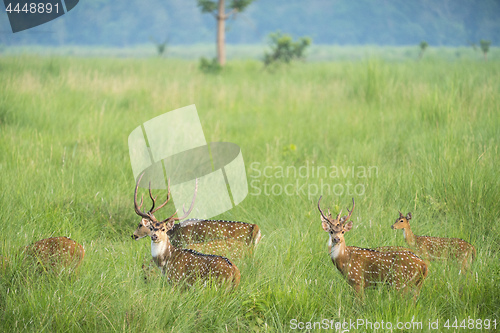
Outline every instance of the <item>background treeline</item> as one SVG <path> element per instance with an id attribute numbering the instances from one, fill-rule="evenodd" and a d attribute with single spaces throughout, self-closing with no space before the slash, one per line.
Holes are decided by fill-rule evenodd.
<path id="1" fill-rule="evenodd" d="M 227 42 L 233 44 L 250 44 L 263 43 L 270 32 L 280 30 L 296 36 L 310 36 L 316 44 L 358 45 L 363 44 L 390 45 L 414 45 L 425 39 L 430 45 L 465 45 L 487 39 L 497 46 L 500 42 L 500 0 L 474 0 L 410 0 L 406 1 L 390 0 L 379 1 L 319 0 L 302 1 L 296 0 L 261 0 L 253 3 L 235 20 L 228 20 Z M 47 45 L 91 45 L 126 46 L 148 43 L 152 37 L 161 40 L 168 38 L 170 44 L 212 43 L 215 39 L 215 21 L 211 15 L 202 14 L 194 0 L 86 0 L 81 2 L 71 12 L 51 22 L 23 32 L 12 34 L 5 11 L 0 11 L 0 43 L 6 45 L 36 44 Z"/>

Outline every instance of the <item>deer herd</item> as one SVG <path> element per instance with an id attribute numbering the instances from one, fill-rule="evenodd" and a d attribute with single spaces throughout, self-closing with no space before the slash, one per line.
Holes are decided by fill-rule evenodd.
<path id="1" fill-rule="evenodd" d="M 233 221 L 196 219 L 186 219 L 194 209 L 199 184 L 197 180 L 189 209 L 183 211 L 183 215 L 178 218 L 177 211 L 168 218 L 161 220 L 157 219 L 154 214 L 171 200 L 170 185 L 168 183 L 166 199 L 159 207 L 149 185 L 149 196 L 152 202 L 151 208 L 146 212 L 141 210 L 143 203 L 143 195 L 137 203 L 137 192 L 144 173 L 136 181 L 134 193 L 134 204 L 135 212 L 141 219 L 131 239 L 137 240 L 147 237 L 151 239 L 151 259 L 168 281 L 175 285 L 192 286 L 196 283 L 222 285 L 232 288 L 237 287 L 240 281 L 240 272 L 234 261 L 252 252 L 261 239 L 260 228 L 255 224 Z M 428 274 L 430 261 L 439 260 L 453 260 L 460 264 L 460 272 L 469 270 L 476 256 L 476 249 L 466 241 L 456 238 L 444 238 L 414 235 L 410 227 L 411 212 L 405 216 L 400 212 L 391 229 L 402 229 L 408 248 L 399 246 L 385 246 L 372 249 L 346 245 L 345 234 L 353 228 L 352 216 L 355 205 L 353 198 L 352 209 L 342 217 L 342 209 L 335 217 L 329 212 L 325 214 L 320 205 L 322 197 L 320 197 L 317 205 L 323 230 L 329 234 L 328 252 L 334 265 L 362 299 L 365 288 L 380 285 L 387 285 L 404 292 L 413 291 L 415 300 Z M 34 258 L 39 266 L 45 269 L 52 269 L 75 271 L 84 257 L 84 247 L 67 237 L 54 237 L 41 240 L 24 248 L 25 257 Z M 5 269 L 9 262 L 7 258 L 0 256 L 0 268 Z"/>

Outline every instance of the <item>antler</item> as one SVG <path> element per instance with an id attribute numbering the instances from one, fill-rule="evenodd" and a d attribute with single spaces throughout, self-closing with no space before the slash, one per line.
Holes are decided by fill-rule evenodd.
<path id="1" fill-rule="evenodd" d="M 153 202 L 153 204 L 151 208 L 148 212 L 148 214 L 152 214 L 154 213 L 163 207 L 168 203 L 171 198 L 170 193 L 170 180 L 168 180 L 168 189 L 167 198 L 165 202 L 161 205 L 155 209 L 155 206 L 156 200 L 158 196 L 157 196 L 153 198 L 151 191 L 151 182 L 149 185 L 149 195 Z"/>
<path id="2" fill-rule="evenodd" d="M 320 202 L 322 198 L 322 196 L 320 196 L 318 203 L 318 208 L 321 214 L 324 219 L 329 221 L 327 217 L 324 214 L 320 207 Z M 341 209 L 336 218 L 337 221 L 340 221 L 340 218 L 342 213 L 342 209 Z M 347 219 L 351 216 L 352 212 L 351 210 L 349 216 Z M 329 215 L 331 215 L 329 210 L 328 209 Z M 354 206 L 353 207 L 354 209 Z"/>
<path id="3" fill-rule="evenodd" d="M 351 210 L 347 209 L 349 213 L 347 217 L 346 216 L 346 221 L 348 221 L 351 217 L 355 206 L 355 202 L 353 197 L 352 199 L 353 203 L 353 206 Z"/>
<path id="4" fill-rule="evenodd" d="M 163 207 L 168 203 L 171 198 L 170 193 L 170 179 L 168 182 L 168 189 L 167 198 L 165 202 L 156 208 L 155 209 L 156 200 L 158 196 L 154 197 L 153 197 L 151 189 L 151 181 L 149 184 L 149 195 L 153 203 L 151 209 L 146 213 L 143 212 L 139 209 L 142 207 L 143 203 L 143 196 L 141 196 L 141 202 L 139 206 L 137 203 L 137 192 L 139 185 L 140 182 L 145 173 L 144 171 L 140 176 L 136 184 L 135 190 L 134 193 L 134 202 L 135 210 L 136 214 L 144 218 L 151 218 L 152 214 L 154 213 Z"/>
<path id="5" fill-rule="evenodd" d="M 336 218 L 336 221 L 337 219 L 340 223 L 340 219 L 342 212 L 343 209 L 342 208 Z"/>
<path id="6" fill-rule="evenodd" d="M 194 204 L 197 193 L 198 185 L 198 179 L 196 179 L 196 182 L 194 194 L 191 205 L 187 212 L 184 210 L 184 206 L 183 208 L 184 214 L 182 217 L 175 217 L 176 213 L 177 215 L 178 210 L 176 210 L 174 214 L 168 218 L 162 221 L 162 222 L 166 222 L 170 220 L 177 221 L 181 220 L 187 217 L 191 212 L 194 207 Z"/>
<path id="7" fill-rule="evenodd" d="M 320 207 L 320 202 L 322 198 L 322 196 L 320 196 L 318 203 L 318 208 L 321 214 L 321 215 L 324 219 L 328 221 L 328 220 L 327 216 L 326 218 L 323 212 Z"/>
<path id="8" fill-rule="evenodd" d="M 136 184 L 134 194 L 134 206 L 136 214 L 144 218 L 149 218 L 149 216 L 148 214 L 141 211 L 140 208 L 142 207 L 143 201 L 143 196 L 141 196 L 141 202 L 139 206 L 137 203 L 137 192 L 139 184 L 145 172 L 143 172 L 140 176 Z M 154 208 L 154 204 L 153 202 L 153 206 Z"/>

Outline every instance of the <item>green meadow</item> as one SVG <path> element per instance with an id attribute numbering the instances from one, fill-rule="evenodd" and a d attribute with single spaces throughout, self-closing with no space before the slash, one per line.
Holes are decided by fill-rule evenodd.
<path id="1" fill-rule="evenodd" d="M 361 326 L 348 326 L 348 332 L 371 332 L 377 325 L 391 323 L 393 332 L 499 331 L 500 327 L 500 151 L 500 63 L 497 59 L 424 57 L 420 62 L 410 59 L 392 61 L 378 57 L 299 63 L 267 72 L 258 60 L 232 60 L 219 76 L 200 73 L 198 61 L 180 59 L 5 55 L 0 58 L 0 252 L 10 262 L 0 270 L 0 331 L 73 332 L 228 332 L 288 332 L 310 327 L 317 332 L 335 327 L 334 323 L 352 321 Z M 127 136 L 136 127 L 157 115 L 195 103 L 207 141 L 229 141 L 241 146 L 249 184 L 249 195 L 240 205 L 216 218 L 257 223 L 264 235 L 252 256 L 234 261 L 242 272 L 239 288 L 230 293 L 213 287 L 180 290 L 158 275 L 145 282 L 141 265 L 150 261 L 150 239 L 134 241 L 130 237 L 140 220 L 133 210 L 134 181 L 128 153 Z M 366 247 L 405 245 L 402 231 L 389 228 L 401 212 L 412 212 L 411 226 L 414 234 L 461 238 L 474 245 L 478 253 L 470 274 L 460 274 L 458 264 L 433 261 L 417 302 L 409 295 L 384 287 L 367 290 L 361 302 L 330 260 L 327 247 L 328 234 L 322 230 L 317 204 L 322 193 L 322 209 L 330 208 L 333 214 L 350 207 L 354 196 L 353 229 L 345 235 L 347 245 Z M 85 246 L 86 256 L 75 276 L 39 274 L 17 254 L 24 246 L 43 238 L 66 235 Z M 156 213 L 161 219 L 173 213 L 172 205 Z M 432 331 L 430 323 L 440 328 Z"/>

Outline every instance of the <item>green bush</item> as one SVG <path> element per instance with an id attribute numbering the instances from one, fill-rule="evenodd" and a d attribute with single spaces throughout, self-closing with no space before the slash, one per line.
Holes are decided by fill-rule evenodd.
<path id="1" fill-rule="evenodd" d="M 222 67 L 217 60 L 217 58 L 209 59 L 202 57 L 200 61 L 199 69 L 204 73 L 211 74 L 217 74 L 221 72 L 222 71 Z"/>
<path id="2" fill-rule="evenodd" d="M 292 37 L 287 34 L 283 34 L 279 32 L 271 33 L 269 36 L 271 51 L 270 53 L 265 52 L 263 61 L 266 66 L 275 63 L 285 63 L 287 64 L 296 59 L 299 60 L 304 60 L 305 56 L 304 54 L 305 50 L 312 42 L 311 38 L 307 37 L 300 37 L 297 41 L 293 41 Z"/>
<path id="3" fill-rule="evenodd" d="M 420 59 L 422 58 L 425 51 L 428 46 L 428 43 L 425 41 L 421 41 L 419 45 L 420 49 L 419 58 Z"/>
<path id="4" fill-rule="evenodd" d="M 487 40 L 480 40 L 480 46 L 482 51 L 484 55 L 484 59 L 487 60 L 487 53 L 489 52 L 489 48 L 491 44 L 491 41 Z"/>

